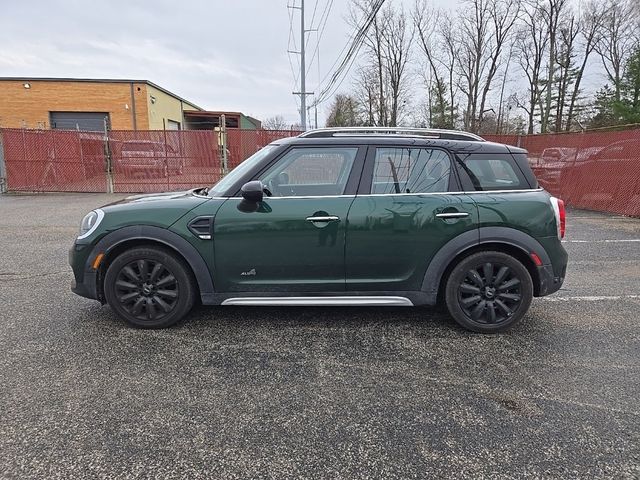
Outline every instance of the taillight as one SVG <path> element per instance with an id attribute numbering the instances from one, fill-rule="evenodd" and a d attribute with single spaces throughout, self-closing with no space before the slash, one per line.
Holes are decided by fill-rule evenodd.
<path id="1" fill-rule="evenodd" d="M 564 201 L 560 199 L 558 199 L 558 203 L 560 215 L 560 239 L 564 238 L 565 234 L 566 226 L 566 213 Z"/>
<path id="2" fill-rule="evenodd" d="M 566 225 L 566 213 L 564 201 L 555 197 L 551 197 L 550 199 L 554 212 L 556 220 L 557 230 L 559 239 L 563 239 L 565 235 Z"/>

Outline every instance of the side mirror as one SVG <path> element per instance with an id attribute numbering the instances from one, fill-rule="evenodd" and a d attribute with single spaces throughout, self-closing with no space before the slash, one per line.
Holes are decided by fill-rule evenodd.
<path id="1" fill-rule="evenodd" d="M 249 201 L 254 202 L 260 202 L 263 200 L 264 192 L 264 186 L 262 182 L 257 180 L 245 183 L 241 188 L 241 191 L 243 198 Z"/>

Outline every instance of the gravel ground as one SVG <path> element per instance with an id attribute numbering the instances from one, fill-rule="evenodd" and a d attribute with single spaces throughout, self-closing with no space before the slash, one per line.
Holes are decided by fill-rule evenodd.
<path id="1" fill-rule="evenodd" d="M 184 325 L 160 332 L 129 329 L 108 307 L 73 295 L 69 290 L 71 275 L 66 256 L 84 212 L 117 198 L 113 195 L 0 195 L 0 478 L 316 478 L 585 478 L 640 478 L 640 241 L 640 220 L 580 211 L 568 213 L 569 274 L 564 289 L 552 297 L 535 300 L 525 320 L 506 334 L 485 336 L 464 332 L 445 316 L 427 308 L 199 308 Z"/>

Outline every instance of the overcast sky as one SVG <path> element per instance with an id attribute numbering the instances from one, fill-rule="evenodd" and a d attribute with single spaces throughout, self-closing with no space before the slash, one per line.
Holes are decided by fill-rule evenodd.
<path id="1" fill-rule="evenodd" d="M 263 119 L 280 113 L 292 124 L 300 119 L 292 91 L 297 90 L 286 50 L 289 37 L 289 11 L 286 0 L 163 0 L 145 1 L 123 0 L 96 1 L 64 0 L 0 0 L 0 76 L 24 76 L 147 79 L 207 109 L 238 111 Z M 325 77 L 349 38 L 351 29 L 346 22 L 348 0 L 318 0 L 316 15 L 312 27 L 316 27 L 323 10 L 331 2 L 332 7 L 320 46 L 320 79 Z M 590 69 L 583 85 L 588 88 L 604 83 L 600 69 Z M 318 68 L 315 60 L 309 67 L 308 91 L 317 90 Z M 455 8 L 459 0 L 431 0 L 434 7 Z M 307 0 L 307 24 L 309 29 L 316 0 Z M 315 33 L 309 33 L 309 62 L 317 43 Z M 293 10 L 296 46 L 299 38 L 299 12 Z M 410 7 L 414 0 L 387 0 Z M 319 112 L 320 125 L 324 124 L 327 104 Z M 351 83 L 348 78 L 341 90 L 348 91 Z M 519 73 L 515 73 L 512 82 L 518 82 Z M 290 55 L 296 69 L 297 57 Z"/>
<path id="2" fill-rule="evenodd" d="M 25 76 L 147 79 L 207 109 L 240 111 L 262 119 L 281 113 L 290 123 L 298 120 L 297 107 L 292 92 L 296 88 L 286 51 L 289 35 L 289 16 L 286 0 L 158 0 L 150 1 L 114 0 L 105 1 L 49 0 L 16 1 L 0 0 L 0 76 Z M 334 0 L 320 48 L 320 76 L 324 76 L 349 38 L 350 30 L 344 19 L 347 9 L 347 0 Z M 317 81 L 317 66 L 315 61 L 310 73 L 308 90 L 315 90 Z M 311 21 L 315 0 L 307 0 L 307 24 Z M 315 27 L 322 11 L 329 0 L 318 0 Z M 299 36 L 299 17 L 296 9 L 294 20 L 296 43 Z M 456 0 L 434 0 L 434 4 L 440 6 L 456 4 Z M 310 58 L 316 42 L 315 34 L 310 32 Z M 324 112 L 320 112 L 320 121 L 324 123 Z"/>

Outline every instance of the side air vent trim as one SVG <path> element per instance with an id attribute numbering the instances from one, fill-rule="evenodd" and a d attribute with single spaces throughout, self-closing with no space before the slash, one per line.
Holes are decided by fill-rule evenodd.
<path id="1" fill-rule="evenodd" d="M 200 216 L 195 218 L 188 223 L 188 229 L 196 236 L 202 240 L 211 240 L 213 232 L 213 216 Z"/>

